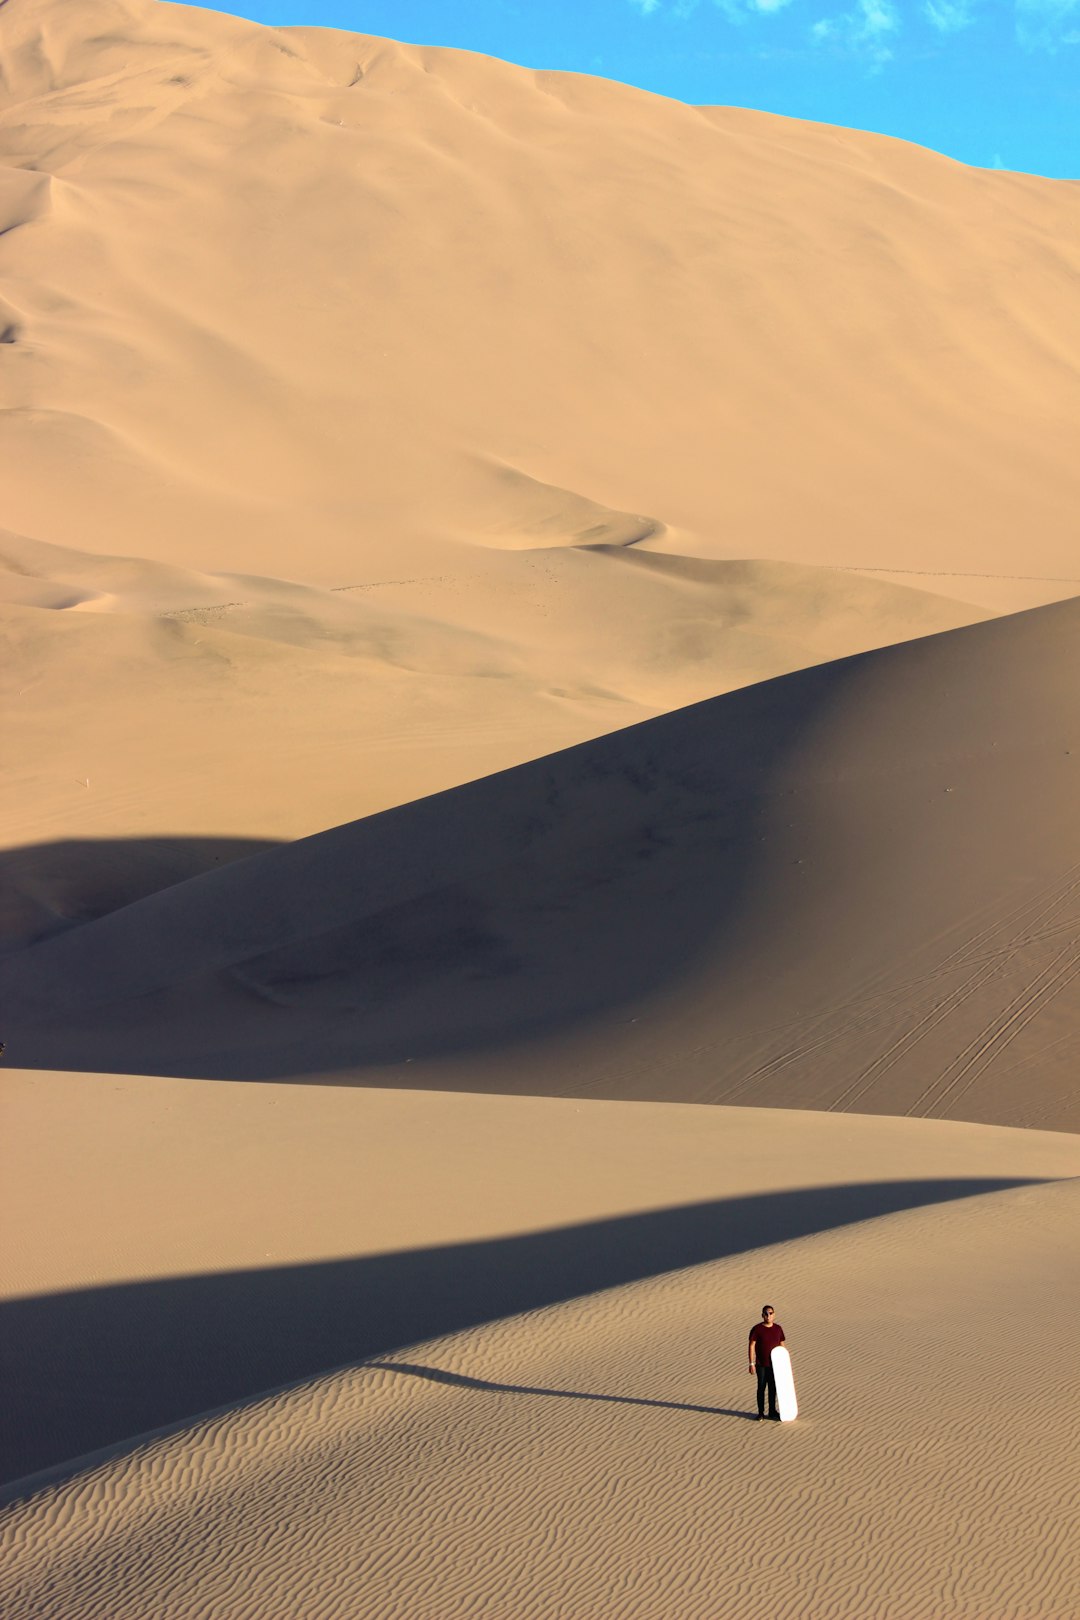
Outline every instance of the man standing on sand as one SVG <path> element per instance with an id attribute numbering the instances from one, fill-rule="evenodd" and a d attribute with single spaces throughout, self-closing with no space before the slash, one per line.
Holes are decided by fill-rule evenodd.
<path id="1" fill-rule="evenodd" d="M 748 1349 L 750 1373 L 757 1375 L 757 1413 L 759 1422 L 765 1419 L 765 1397 L 768 1392 L 770 1419 L 779 1421 L 775 1380 L 772 1365 L 772 1351 L 786 1340 L 781 1326 L 775 1319 L 774 1307 L 765 1304 L 762 1308 L 761 1320 L 750 1329 Z"/>

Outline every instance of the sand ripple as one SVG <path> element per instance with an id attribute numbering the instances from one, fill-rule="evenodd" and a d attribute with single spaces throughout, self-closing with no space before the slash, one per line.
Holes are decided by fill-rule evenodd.
<path id="1" fill-rule="evenodd" d="M 1031 1352 L 1032 1328 L 1068 1262 L 1068 1235 L 1080 1217 L 1080 1183 L 1064 1181 L 896 1215 L 601 1294 L 347 1369 L 149 1442 L 8 1508 L 1 1596 L 5 1620 L 161 1620 L 371 1617 L 386 1620 L 720 1617 L 746 1614 L 765 1589 L 776 1617 L 923 1619 L 930 1615 L 1065 1620 L 1080 1606 L 1080 1549 L 1070 1520 L 1080 1489 L 1080 1453 L 1067 1420 L 1075 1377 L 1075 1301 L 1057 1293 L 1061 1358 Z M 765 1288 L 782 1301 L 805 1415 L 792 1427 L 747 1422 L 751 1389 L 741 1358 L 747 1303 Z"/>

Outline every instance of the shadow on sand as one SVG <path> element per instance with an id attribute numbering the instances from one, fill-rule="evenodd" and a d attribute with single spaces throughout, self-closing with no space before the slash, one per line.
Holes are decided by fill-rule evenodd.
<path id="1" fill-rule="evenodd" d="M 161 836 L 123 839 L 67 839 L 0 850 L 0 951 L 15 949 L 93 922 L 113 912 L 223 866 L 277 847 L 276 841 L 246 838 Z"/>
<path id="2" fill-rule="evenodd" d="M 437 1383 L 495 1393 L 582 1400 L 630 1405 L 638 1407 L 657 1408 L 756 1421 L 756 1412 L 616 1394 L 567 1390 L 541 1386 L 515 1385 L 486 1380 L 426 1365 L 410 1363 L 369 1361 L 365 1365 L 385 1371 Z"/>
<path id="3" fill-rule="evenodd" d="M 203 871 L 0 962 L 0 997 L 10 1010 L 9 1061 L 16 1066 L 164 1074 L 223 1079 L 295 1078 L 487 1051 L 562 1031 L 625 1007 L 674 980 L 706 954 L 715 973 L 740 956 L 739 923 L 771 845 L 762 808 L 786 794 L 785 763 L 813 725 L 860 686 L 865 654 L 735 691 L 410 804 L 224 865 Z"/>
<path id="4" fill-rule="evenodd" d="M 64 1461 L 317 1374 L 494 1320 L 690 1266 L 890 1213 L 1027 1184 L 1031 1179 L 956 1179 L 828 1186 L 710 1201 L 503 1238 L 314 1263 L 118 1284 L 4 1302 L 0 1307 L 4 1401 L 0 1448 L 8 1481 L 36 1473 Z M 741 1353 L 743 1323 L 717 1322 L 718 1343 L 730 1334 L 733 1354 Z"/>

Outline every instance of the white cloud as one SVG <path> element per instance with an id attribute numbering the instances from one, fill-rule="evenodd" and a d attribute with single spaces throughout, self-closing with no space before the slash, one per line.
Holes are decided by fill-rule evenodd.
<path id="1" fill-rule="evenodd" d="M 924 14 L 933 26 L 943 33 L 959 32 L 974 22 L 977 0 L 925 0 L 923 7 Z"/>
<path id="2" fill-rule="evenodd" d="M 732 22 L 741 24 L 756 15 L 769 15 L 782 11 L 792 0 L 712 0 L 713 4 Z M 701 0 L 669 0 L 666 8 L 675 18 L 686 19 L 697 10 Z M 661 9 L 665 0 L 629 0 L 642 15 L 647 16 Z"/>
<path id="3" fill-rule="evenodd" d="M 1016 0 L 1016 30 L 1019 41 L 1025 48 L 1054 50 L 1060 45 L 1080 45 L 1080 0 Z"/>
<path id="4" fill-rule="evenodd" d="M 900 12 L 892 0 L 856 0 L 855 9 L 830 18 L 821 19 L 811 27 L 811 36 L 819 43 L 832 42 L 867 58 L 875 68 L 879 68 L 892 57 L 892 48 L 887 42 L 900 28 Z"/>
<path id="5" fill-rule="evenodd" d="M 713 4 L 724 13 L 729 22 L 736 24 L 742 24 L 756 12 L 757 8 L 747 0 L 713 0 Z"/>

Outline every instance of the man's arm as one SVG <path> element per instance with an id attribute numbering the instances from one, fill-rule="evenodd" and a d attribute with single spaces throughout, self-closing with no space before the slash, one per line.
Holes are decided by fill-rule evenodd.
<path id="1" fill-rule="evenodd" d="M 749 1369 L 751 1373 L 756 1372 L 756 1354 L 757 1336 L 756 1325 L 751 1330 L 749 1335 L 748 1348 Z"/>

